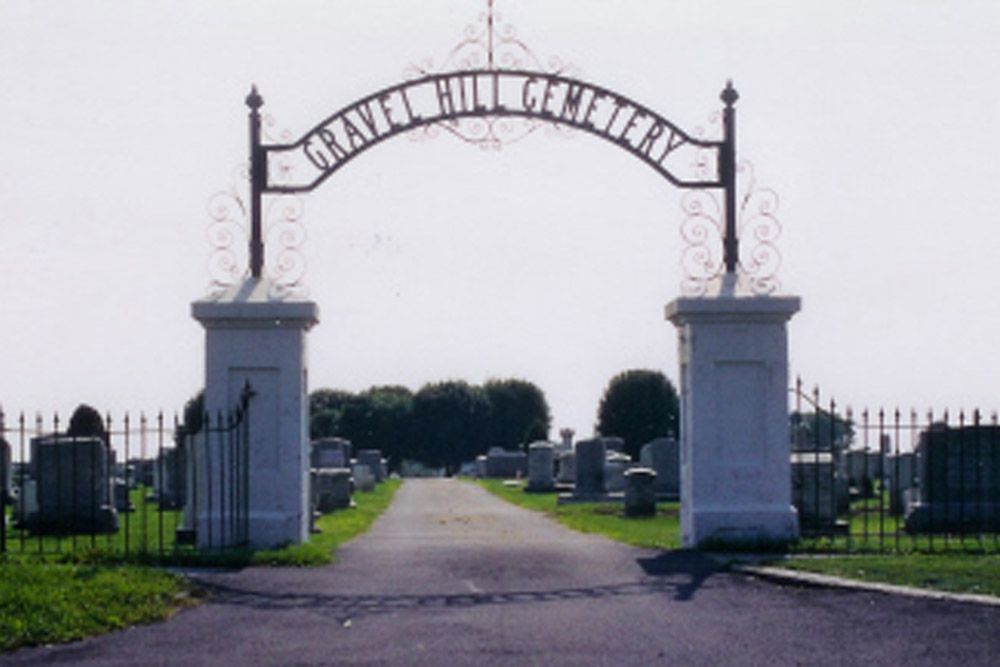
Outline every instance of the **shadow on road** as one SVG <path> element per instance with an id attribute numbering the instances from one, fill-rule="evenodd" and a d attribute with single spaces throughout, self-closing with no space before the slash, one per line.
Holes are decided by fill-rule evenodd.
<path id="1" fill-rule="evenodd" d="M 688 577 L 686 583 L 672 583 L 675 590 L 675 599 L 681 601 L 691 600 L 696 592 L 708 578 L 722 571 L 723 567 L 712 559 L 698 552 L 685 550 L 678 550 L 664 552 L 654 558 L 640 558 L 636 560 L 648 576 L 655 577 Z"/>
<path id="2" fill-rule="evenodd" d="M 414 610 L 468 608 L 489 605 L 522 605 L 611 598 L 662 595 L 667 594 L 679 601 L 691 600 L 706 579 L 722 569 L 706 557 L 690 552 L 667 552 L 654 558 L 643 558 L 637 560 L 647 576 L 637 581 L 614 584 L 539 590 L 445 594 L 350 595 L 250 590 L 236 584 L 202 580 L 197 583 L 210 593 L 210 604 L 244 606 L 260 610 L 296 609 L 330 615 L 343 623 L 367 615 Z"/>

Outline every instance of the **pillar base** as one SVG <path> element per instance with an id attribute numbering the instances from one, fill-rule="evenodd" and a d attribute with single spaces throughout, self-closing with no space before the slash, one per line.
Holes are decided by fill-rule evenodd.
<path id="1" fill-rule="evenodd" d="M 757 547 L 786 543 L 798 538 L 798 517 L 794 506 L 741 506 L 713 508 L 699 508 L 686 511 L 682 508 L 682 543 L 685 548 L 710 547 L 714 545 Z"/>
<path id="2" fill-rule="evenodd" d="M 798 516 L 791 502 L 791 478 L 788 409 L 787 321 L 800 309 L 798 297 L 763 297 L 736 294 L 734 280 L 727 281 L 721 294 L 709 297 L 677 299 L 667 306 L 667 318 L 678 328 L 681 387 L 681 523 L 683 543 L 687 547 L 760 545 L 793 540 L 798 536 Z"/>
<path id="3" fill-rule="evenodd" d="M 210 416 L 230 414 L 248 385 L 254 395 L 248 406 L 245 450 L 233 453 L 230 437 L 208 437 L 194 458 L 195 472 L 196 532 L 199 546 L 209 548 L 240 546 L 242 541 L 252 548 L 268 548 L 308 540 L 311 511 L 308 480 L 309 446 L 307 415 L 306 332 L 319 320 L 315 303 L 278 294 L 267 280 L 250 278 L 219 296 L 192 304 L 192 315 L 206 329 L 206 375 L 205 410 Z"/>

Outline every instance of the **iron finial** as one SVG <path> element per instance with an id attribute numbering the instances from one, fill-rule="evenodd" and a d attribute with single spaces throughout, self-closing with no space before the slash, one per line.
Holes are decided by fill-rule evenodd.
<path id="1" fill-rule="evenodd" d="M 250 92 L 245 101 L 248 107 L 254 110 L 258 109 L 263 105 L 264 101 L 255 84 L 254 83 Z"/>
<path id="2" fill-rule="evenodd" d="M 731 79 L 727 79 L 726 87 L 725 88 L 720 95 L 720 99 L 728 106 L 731 107 L 739 99 L 739 95 L 733 86 Z"/>

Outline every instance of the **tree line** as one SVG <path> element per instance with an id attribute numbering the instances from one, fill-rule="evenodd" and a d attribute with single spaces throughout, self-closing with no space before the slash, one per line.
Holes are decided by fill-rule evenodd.
<path id="1" fill-rule="evenodd" d="M 359 393 L 328 389 L 315 390 L 310 396 L 310 433 L 312 438 L 341 437 L 351 441 L 356 449 L 380 449 L 389 460 L 391 468 L 397 469 L 403 460 L 416 461 L 433 468 L 444 468 L 448 474 L 495 446 L 511 449 L 522 448 L 534 441 L 550 439 L 551 415 L 544 392 L 532 383 L 518 379 L 490 380 L 480 387 L 457 379 L 427 384 L 415 393 L 403 386 L 376 386 Z M 642 445 L 657 437 L 678 435 L 679 404 L 677 392 L 669 380 L 659 371 L 633 369 L 616 375 L 609 383 L 598 407 L 594 433 L 624 438 L 625 452 L 636 459 Z"/>
<path id="2" fill-rule="evenodd" d="M 320 389 L 310 393 L 310 434 L 313 439 L 334 436 L 349 439 L 356 449 L 380 449 L 387 458 L 391 469 L 397 469 L 403 460 L 417 461 L 433 468 L 444 468 L 448 474 L 456 472 L 462 463 L 473 460 L 493 446 L 515 449 L 537 440 L 547 440 L 551 425 L 551 415 L 544 393 L 535 384 L 519 379 L 491 380 L 480 386 L 456 379 L 426 384 L 415 393 L 403 386 L 375 386 L 359 393 L 330 389 Z"/>

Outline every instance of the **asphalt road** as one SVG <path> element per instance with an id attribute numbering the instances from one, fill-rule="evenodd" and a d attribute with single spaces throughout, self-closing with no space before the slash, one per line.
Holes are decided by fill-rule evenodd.
<path id="1" fill-rule="evenodd" d="M 711 560 L 694 553 L 659 553 L 623 546 L 599 537 L 576 534 L 547 519 L 501 502 L 473 485 L 450 480 L 406 481 L 394 502 L 369 533 L 342 548 L 336 565 L 315 569 L 258 568 L 196 575 L 214 594 L 206 604 L 181 612 L 168 622 L 135 628 L 68 645 L 30 649 L 0 657 L 1 665 L 394 665 L 829 665 L 1000 665 L 1000 608 L 866 592 L 779 585 L 717 570 Z"/>

